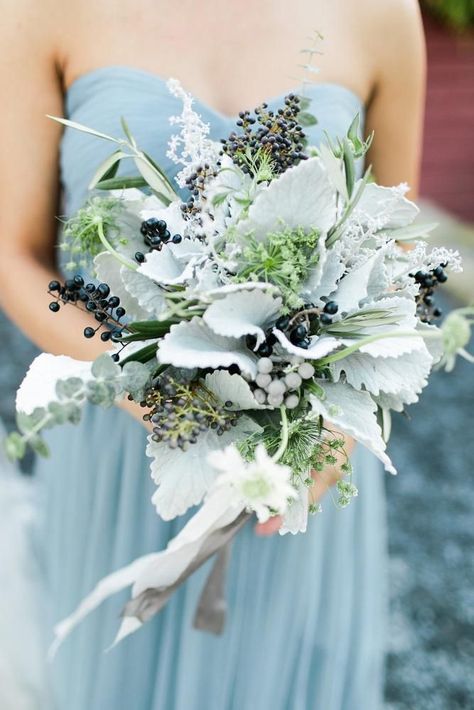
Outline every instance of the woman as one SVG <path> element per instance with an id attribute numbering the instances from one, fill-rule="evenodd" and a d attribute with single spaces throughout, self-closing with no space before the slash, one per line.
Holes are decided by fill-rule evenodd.
<path id="1" fill-rule="evenodd" d="M 314 28 L 324 35 L 316 60 L 320 72 L 305 90 L 319 123 L 307 132 L 311 143 L 319 143 L 326 132 L 342 136 L 356 113 L 365 114 L 365 131 L 377 131 L 370 158 L 380 184 L 417 183 L 423 98 L 424 58 L 421 25 L 416 0 L 301 1 L 230 2 L 216 0 L 171 2 L 70 0 L 66 8 L 56 0 L 4 2 L 1 37 L 4 59 L 0 71 L 5 106 L 0 119 L 3 144 L 0 159 L 2 180 L 0 294 L 3 307 L 37 344 L 48 351 L 91 360 L 102 345 L 79 338 L 88 316 L 71 308 L 64 319 L 48 315 L 46 285 L 55 275 L 56 214 L 77 210 L 86 197 L 87 183 L 107 147 L 91 138 L 68 131 L 63 135 L 43 114 L 61 114 L 106 132 L 119 134 L 118 117 L 125 116 L 140 145 L 175 174 L 165 154 L 170 131 L 168 118 L 181 110 L 166 90 L 164 78 L 175 75 L 198 99 L 195 105 L 216 139 L 229 134 L 238 111 L 300 86 L 302 53 Z M 195 575 L 153 623 L 108 654 L 101 653 L 112 641 L 121 600 L 114 599 L 91 617 L 67 642 L 51 669 L 58 710 L 248 710 L 258 707 L 264 710 L 374 710 L 381 705 L 384 606 L 383 585 L 384 532 L 382 474 L 372 458 L 358 448 L 354 455 L 361 495 L 347 511 L 338 512 L 328 499 L 306 536 L 264 539 L 275 527 L 246 528 L 234 547 L 228 581 L 230 616 L 224 635 L 218 639 L 191 629 L 191 618 L 206 570 Z M 160 522 L 148 501 L 152 491 L 144 451 L 146 431 L 137 411 L 128 404 L 129 412 L 87 411 L 79 428 L 63 430 L 51 437 L 53 460 L 38 467 L 45 489 L 46 532 L 45 551 L 52 621 L 67 615 L 100 577 L 148 551 L 163 548 L 181 523 Z M 61 184 L 64 190 L 65 208 L 58 207 Z"/>

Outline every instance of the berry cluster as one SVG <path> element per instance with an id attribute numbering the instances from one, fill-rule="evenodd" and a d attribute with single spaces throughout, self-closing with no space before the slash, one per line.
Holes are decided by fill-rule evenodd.
<path id="1" fill-rule="evenodd" d="M 215 430 L 217 435 L 221 435 L 236 425 L 239 416 L 238 412 L 228 411 L 233 402 L 226 402 L 224 408 L 200 382 L 182 383 L 178 382 L 171 377 L 163 376 L 155 381 L 152 388 L 148 391 L 141 406 L 149 409 L 144 419 L 154 424 L 152 437 L 154 441 L 166 443 L 172 449 L 179 448 L 184 451 L 197 441 L 199 434 L 210 429 Z"/>
<path id="2" fill-rule="evenodd" d="M 416 283 L 419 284 L 419 292 L 416 299 L 417 305 L 417 314 L 421 321 L 429 324 L 433 319 L 441 317 L 442 312 L 439 308 L 435 306 L 433 295 L 436 286 L 447 281 L 448 277 L 444 270 L 448 264 L 442 264 L 426 272 L 424 271 L 419 271 L 414 274 L 409 274 L 414 278 Z"/>
<path id="3" fill-rule="evenodd" d="M 333 316 L 338 312 L 338 306 L 336 302 L 332 301 L 327 301 L 322 309 L 316 307 L 312 304 L 307 304 L 293 316 L 286 315 L 279 317 L 275 323 L 275 328 L 286 333 L 289 339 L 292 344 L 303 349 L 308 349 L 311 343 L 310 335 L 315 334 L 320 330 L 321 326 L 326 326 L 331 324 L 333 320 Z M 270 357 L 273 353 L 274 346 L 278 342 L 272 327 L 265 332 L 265 339 L 255 352 L 261 357 Z M 246 343 L 248 348 L 255 351 L 256 339 L 252 334 L 246 337 Z"/>
<path id="4" fill-rule="evenodd" d="M 222 139 L 222 152 L 230 156 L 234 162 L 240 166 L 244 172 L 250 172 L 247 156 L 257 154 L 260 149 L 272 158 L 272 169 L 276 174 L 280 174 L 307 157 L 303 151 L 305 136 L 302 127 L 297 120 L 300 109 L 300 98 L 294 94 L 289 94 L 284 101 L 285 105 L 276 111 L 268 110 L 268 105 L 263 103 L 253 111 L 254 115 L 247 111 L 240 112 L 237 126 L 241 129 L 240 133 L 233 131 L 227 139 Z"/>
<path id="5" fill-rule="evenodd" d="M 190 193 L 190 195 L 187 201 L 180 206 L 184 216 L 198 213 L 200 210 L 196 204 L 201 196 L 205 188 L 206 181 L 217 176 L 217 171 L 212 168 L 207 162 L 203 166 L 199 166 L 186 180 L 186 186 Z M 219 168 L 220 164 L 218 161 L 217 165 Z"/>
<path id="6" fill-rule="evenodd" d="M 253 392 L 255 398 L 259 404 L 267 404 L 273 407 L 277 407 L 283 404 L 289 409 L 293 409 L 297 407 L 300 401 L 299 390 L 304 380 L 311 379 L 315 372 L 314 368 L 310 363 L 302 361 L 301 358 L 293 358 L 293 364 L 286 372 L 282 370 L 268 357 L 262 357 L 257 364 L 258 373 L 255 382 L 256 387 Z"/>
<path id="7" fill-rule="evenodd" d="M 172 243 L 177 244 L 183 240 L 180 234 L 171 235 L 166 222 L 164 220 L 152 217 L 142 222 L 140 231 L 144 238 L 144 242 L 150 251 L 156 250 L 160 251 L 164 245 L 171 241 Z M 138 251 L 135 255 L 135 260 L 139 263 L 143 263 L 145 256 L 142 252 Z"/>
<path id="8" fill-rule="evenodd" d="M 49 305 L 49 310 L 55 313 L 59 311 L 62 304 L 71 304 L 80 306 L 93 315 L 98 323 L 97 327 L 87 326 L 84 330 L 85 338 L 92 338 L 101 328 L 108 326 L 101 332 L 100 339 L 105 342 L 111 340 L 116 342 L 120 340 L 124 326 L 120 321 L 126 313 L 125 309 L 120 306 L 120 299 L 116 296 L 110 295 L 110 287 L 105 283 L 94 284 L 90 283 L 85 284 L 83 277 L 77 274 L 73 278 L 67 279 L 62 283 L 57 280 L 50 281 L 48 288 L 48 293 L 56 298 Z"/>

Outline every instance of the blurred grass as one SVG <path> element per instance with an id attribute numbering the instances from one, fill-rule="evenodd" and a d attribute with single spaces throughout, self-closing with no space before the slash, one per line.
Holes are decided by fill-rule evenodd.
<path id="1" fill-rule="evenodd" d="M 464 30 L 468 29 L 474 25 L 474 4 L 473 0 L 422 0 L 422 6 L 450 26 L 460 30 Z"/>

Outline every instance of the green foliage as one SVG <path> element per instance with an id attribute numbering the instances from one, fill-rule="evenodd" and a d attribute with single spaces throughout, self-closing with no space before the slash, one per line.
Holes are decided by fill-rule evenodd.
<path id="1" fill-rule="evenodd" d="M 304 304 L 299 294 L 301 284 L 306 280 L 310 271 L 318 262 L 318 255 L 316 248 L 319 237 L 319 232 L 314 230 L 307 233 L 301 228 L 295 228 L 267 234 L 265 241 L 258 241 L 251 236 L 247 237 L 247 242 L 242 249 L 242 261 L 245 265 L 240 268 L 234 278 L 235 282 L 244 282 L 250 280 L 262 281 L 271 283 L 278 287 L 281 293 L 285 304 L 288 309 L 298 308 Z"/>
<path id="2" fill-rule="evenodd" d="M 99 229 L 101 225 L 109 241 L 113 246 L 119 235 L 118 220 L 121 209 L 119 200 L 109 197 L 96 197 L 89 199 L 83 207 L 71 218 L 64 223 L 63 235 L 60 248 L 69 252 L 69 261 L 66 265 L 67 271 L 73 271 L 81 267 L 87 267 L 99 253 L 103 251 L 104 247 L 99 234 Z"/>
<path id="3" fill-rule="evenodd" d="M 468 29 L 474 26 L 474 4 L 473 0 L 423 0 L 423 4 L 434 14 L 443 20 L 449 25 L 458 29 Z"/>

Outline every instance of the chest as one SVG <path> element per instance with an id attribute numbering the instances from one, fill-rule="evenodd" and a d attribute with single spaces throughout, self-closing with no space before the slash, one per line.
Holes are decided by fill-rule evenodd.
<path id="1" fill-rule="evenodd" d="M 290 4 L 285 0 L 261 0 L 257 2 L 228 0 L 179 0 L 143 0 L 139 2 L 103 0 L 99 3 L 81 2 L 70 16 L 71 28 L 64 43 L 64 76 L 66 86 L 82 74 L 97 67 L 114 64 L 134 66 L 165 76 L 176 76 L 192 92 L 224 113 L 232 114 L 242 107 L 253 107 L 265 97 L 275 95 L 292 88 L 305 79 L 343 83 L 363 97 L 367 92 L 367 75 L 361 62 L 357 36 L 347 4 L 343 8 L 341 0 L 296 0 Z M 303 64 L 309 64 L 313 69 L 306 70 Z"/>

